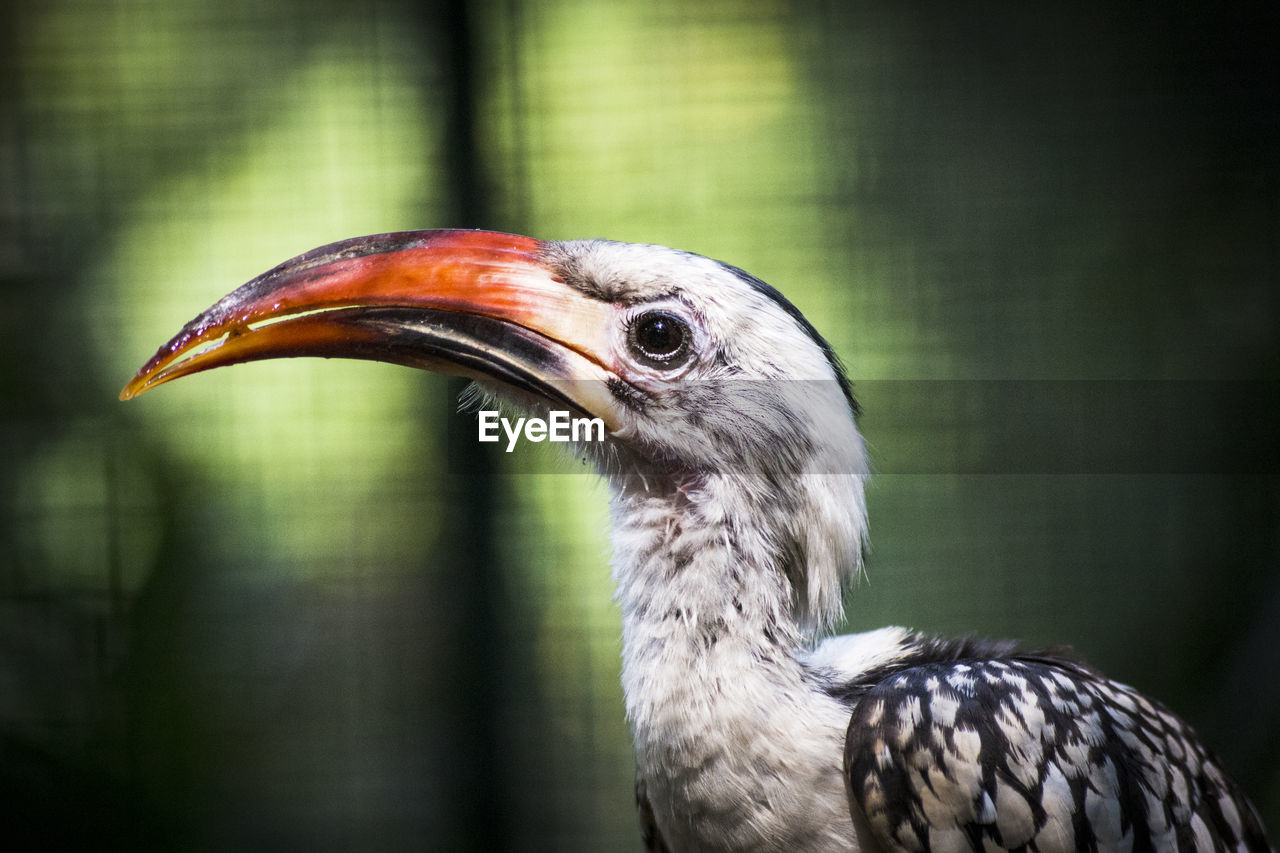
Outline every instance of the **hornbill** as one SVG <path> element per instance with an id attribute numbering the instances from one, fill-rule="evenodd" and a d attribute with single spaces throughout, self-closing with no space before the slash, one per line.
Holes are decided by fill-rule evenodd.
<path id="1" fill-rule="evenodd" d="M 867 526 L 863 491 L 867 465 L 850 384 L 830 345 L 781 293 L 742 270 L 705 257 L 661 247 L 594 240 L 557 242 L 483 231 L 433 230 L 361 237 L 317 248 L 256 277 L 193 319 L 142 368 L 120 395 L 124 400 L 174 378 L 219 366 L 281 356 L 338 356 L 391 362 L 471 377 L 486 394 L 534 416 L 567 409 L 603 420 L 605 440 L 577 443 L 611 485 L 613 572 L 623 617 L 622 681 L 637 760 L 637 804 L 649 850 L 1269 850 L 1257 812 L 1190 728 L 1167 708 L 1064 654 L 1020 649 L 1011 643 L 936 639 L 898 627 L 816 640 L 841 614 L 844 585 L 860 571 Z"/>

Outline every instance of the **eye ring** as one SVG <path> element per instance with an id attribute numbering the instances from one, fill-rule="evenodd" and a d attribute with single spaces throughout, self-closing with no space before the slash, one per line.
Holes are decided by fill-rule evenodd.
<path id="1" fill-rule="evenodd" d="M 642 313 L 631 320 L 628 327 L 627 342 L 632 355 L 639 361 L 648 366 L 664 370 L 671 370 L 682 366 L 689 361 L 693 351 L 691 344 L 692 333 L 686 321 L 669 311 L 655 310 Z"/>

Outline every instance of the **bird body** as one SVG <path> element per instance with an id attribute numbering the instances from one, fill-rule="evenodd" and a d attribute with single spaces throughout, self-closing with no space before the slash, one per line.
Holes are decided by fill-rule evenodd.
<path id="1" fill-rule="evenodd" d="M 938 641 L 897 627 L 816 642 L 841 617 L 844 587 L 860 572 L 867 534 L 863 487 L 868 471 L 850 383 L 828 343 L 782 294 L 736 267 L 673 249 L 600 241 L 546 242 L 491 232 L 426 231 L 358 238 L 308 252 L 252 280 L 192 320 L 126 386 L 122 398 L 199 370 L 261 358 L 313 354 L 374 359 L 470 376 L 493 397 L 535 416 L 566 405 L 605 422 L 606 440 L 577 446 L 611 484 L 613 572 L 623 617 L 623 689 L 636 750 L 638 806 L 649 850 L 873 851 L 1269 850 L 1257 813 L 1190 729 L 1166 708 L 1061 654 L 1020 651 L 1009 643 Z"/>

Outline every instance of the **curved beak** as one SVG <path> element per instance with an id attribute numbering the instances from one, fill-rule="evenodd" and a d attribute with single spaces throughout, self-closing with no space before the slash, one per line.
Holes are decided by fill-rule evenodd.
<path id="1" fill-rule="evenodd" d="M 119 394 L 124 401 L 165 382 L 207 369 L 262 359 L 304 356 L 339 357 L 384 361 L 479 379 L 491 379 L 603 420 L 610 431 L 617 427 L 617 402 L 608 387 L 619 379 L 607 367 L 610 307 L 564 284 L 541 259 L 541 241 L 521 236 L 482 231 L 430 230 L 360 237 L 324 246 L 292 259 L 239 287 L 192 320 L 151 358 Z"/>

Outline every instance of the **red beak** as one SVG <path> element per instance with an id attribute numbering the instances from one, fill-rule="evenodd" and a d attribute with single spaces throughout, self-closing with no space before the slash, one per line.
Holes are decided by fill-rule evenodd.
<path id="1" fill-rule="evenodd" d="M 344 357 L 383 361 L 500 382 L 603 419 L 612 430 L 616 403 L 607 386 L 618 379 L 608 368 L 611 307 L 567 286 L 541 259 L 542 242 L 522 236 L 480 231 L 430 230 L 369 236 L 342 241 L 307 252 L 246 283 L 197 316 L 151 358 L 121 392 L 123 401 L 172 379 L 216 367 L 261 359 L 300 356 Z"/>

